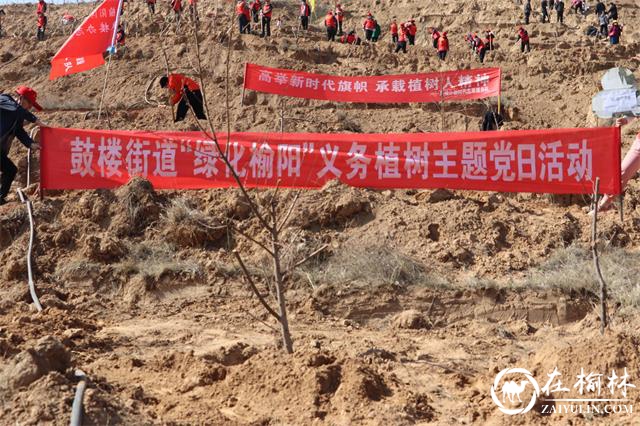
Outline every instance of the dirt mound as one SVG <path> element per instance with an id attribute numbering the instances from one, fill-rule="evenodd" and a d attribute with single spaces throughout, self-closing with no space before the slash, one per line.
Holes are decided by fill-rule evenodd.
<path id="1" fill-rule="evenodd" d="M 119 237 L 140 235 L 150 225 L 154 223 L 159 219 L 161 212 L 161 197 L 154 191 L 153 187 L 149 181 L 139 178 L 133 178 L 128 184 L 118 188 L 115 192 L 117 203 L 111 206 L 112 217 L 113 219 L 110 226 L 113 233 Z"/>
<path id="2" fill-rule="evenodd" d="M 46 336 L 36 342 L 35 346 L 16 355 L 8 366 L 4 368 L 0 377 L 0 388 L 6 391 L 10 391 L 27 386 L 52 371 L 64 372 L 69 365 L 70 361 L 70 355 L 62 344 L 51 336 Z"/>
<path id="3" fill-rule="evenodd" d="M 269 351 L 259 353 L 227 376 L 225 385 L 234 390 L 233 395 L 221 412 L 230 419 L 240 418 L 252 422 L 300 422 L 307 423 L 319 419 L 332 423 L 341 423 L 345 421 L 371 422 L 375 419 L 391 419 L 401 417 L 404 421 L 433 418 L 433 412 L 425 395 L 413 396 L 405 407 L 393 404 L 376 406 L 381 401 L 395 397 L 396 384 L 392 376 L 385 374 L 377 363 L 365 365 L 362 360 L 338 358 L 333 354 L 303 350 L 290 357 Z M 266 387 L 259 383 L 270 383 Z M 303 417 L 295 418 L 304 412 Z"/>
<path id="4" fill-rule="evenodd" d="M 328 183 L 320 192 L 306 194 L 302 199 L 298 208 L 299 213 L 294 220 L 294 224 L 303 228 L 322 227 L 330 227 L 354 225 L 367 219 L 371 212 L 371 206 L 366 191 L 345 185 L 336 180 Z"/>

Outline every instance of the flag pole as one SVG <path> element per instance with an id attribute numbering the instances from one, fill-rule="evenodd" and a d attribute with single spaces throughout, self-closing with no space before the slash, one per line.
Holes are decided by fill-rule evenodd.
<path id="1" fill-rule="evenodd" d="M 500 68 L 499 75 L 499 91 L 497 103 L 497 111 L 499 115 L 501 112 L 501 99 L 502 85 L 501 70 Z"/>
<path id="2" fill-rule="evenodd" d="M 243 84 L 241 102 L 241 106 L 244 106 L 245 93 L 246 85 L 246 76 L 248 64 L 249 63 L 245 62 L 244 72 L 243 79 Z"/>
<path id="3" fill-rule="evenodd" d="M 118 1 L 118 10 L 116 13 L 116 19 L 113 25 L 113 33 L 111 37 L 111 45 L 107 51 L 109 54 L 109 60 L 107 63 L 107 71 L 104 77 L 104 83 L 102 86 L 102 96 L 100 96 L 100 104 L 98 107 L 98 120 L 99 122 L 102 115 L 102 105 L 104 102 L 104 97 L 107 92 L 107 84 L 109 81 L 109 70 L 111 67 L 111 59 L 116 52 L 116 36 L 118 33 L 118 28 L 120 25 L 120 15 L 122 12 L 122 4 L 123 0 Z"/>
<path id="4" fill-rule="evenodd" d="M 102 93 L 99 105 L 98 117 L 98 121 L 100 121 L 102 108 L 106 92 L 109 75 L 110 66 L 112 57 L 113 56 L 110 52 L 107 64 L 106 72 L 103 86 Z"/>
<path id="5" fill-rule="evenodd" d="M 102 107 L 106 93 L 109 76 L 110 66 L 112 58 L 116 51 L 116 37 L 119 25 L 121 12 L 122 10 L 123 0 L 119 0 L 118 5 L 113 31 L 111 45 L 107 51 L 109 55 L 103 87 L 101 98 L 99 106 L 98 117 L 99 122 L 101 118 Z"/>

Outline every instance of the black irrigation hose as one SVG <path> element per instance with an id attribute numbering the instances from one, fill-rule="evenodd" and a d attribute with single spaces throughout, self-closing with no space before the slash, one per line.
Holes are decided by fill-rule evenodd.
<path id="1" fill-rule="evenodd" d="M 70 426 L 82 426 L 83 400 L 84 392 L 87 386 L 88 379 L 85 373 L 81 370 L 77 369 L 75 372 L 75 376 L 79 378 L 79 382 L 77 386 L 75 395 L 72 407 L 72 410 L 70 422 Z"/>

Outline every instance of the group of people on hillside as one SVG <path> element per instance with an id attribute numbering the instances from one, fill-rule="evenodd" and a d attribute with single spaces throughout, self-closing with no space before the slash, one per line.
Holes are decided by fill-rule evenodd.
<path id="1" fill-rule="evenodd" d="M 180 28 L 182 18 L 182 14 L 184 10 L 184 4 L 183 0 L 169 0 L 168 5 L 174 16 L 174 21 L 176 24 L 176 29 L 179 30 Z M 194 21 L 199 19 L 198 14 L 197 4 L 197 0 L 187 0 L 188 3 L 189 15 L 193 22 Z M 156 11 L 157 0 L 146 0 L 147 7 L 150 14 L 154 15 Z"/>
<path id="2" fill-rule="evenodd" d="M 237 19 L 239 32 L 242 34 L 249 34 L 253 33 L 253 28 L 260 28 L 260 37 L 271 37 L 271 24 L 273 12 L 273 6 L 270 0 L 264 0 L 264 4 L 259 0 L 254 0 L 249 4 L 244 0 L 238 0 L 235 9 L 235 14 Z M 310 8 L 307 15 L 306 24 L 308 27 L 308 18 L 310 15 Z M 280 25 L 278 20 L 277 25 Z"/>
<path id="3" fill-rule="evenodd" d="M 606 8 L 604 3 L 599 0 L 595 8 L 595 12 L 597 16 L 599 30 L 598 33 L 599 37 L 604 38 L 608 38 L 611 45 L 614 45 L 619 43 L 622 32 L 622 26 L 618 21 L 618 12 L 617 7 L 612 1 L 608 10 Z"/>
<path id="4" fill-rule="evenodd" d="M 563 0 L 541 0 L 540 7 L 541 7 L 540 11 L 541 21 L 543 23 L 550 23 L 551 21 L 550 11 L 555 10 L 556 14 L 556 22 L 560 23 L 564 23 L 564 15 L 565 5 Z M 530 22 L 530 18 L 532 11 L 531 0 L 527 0 L 523 6 L 524 20 L 525 25 L 528 25 Z"/>
<path id="5" fill-rule="evenodd" d="M 491 51 L 495 49 L 495 34 L 490 29 L 484 30 L 484 40 L 479 36 L 477 32 L 473 33 L 468 33 L 464 38 L 470 47 L 471 51 L 477 56 L 480 63 L 484 63 L 484 59 L 487 51 Z"/>

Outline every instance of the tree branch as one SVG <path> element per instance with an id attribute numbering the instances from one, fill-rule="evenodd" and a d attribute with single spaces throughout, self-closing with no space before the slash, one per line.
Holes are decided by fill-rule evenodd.
<path id="1" fill-rule="evenodd" d="M 233 230 L 260 247 L 264 250 L 271 256 L 273 256 L 273 252 L 265 245 L 247 234 L 243 231 L 242 231 L 234 225 L 232 223 L 231 227 L 232 226 Z"/>
<path id="2" fill-rule="evenodd" d="M 278 230 L 279 232 L 283 230 L 283 229 L 286 225 L 291 215 L 294 210 L 301 192 L 302 191 L 298 190 L 295 195 L 293 200 L 283 220 L 279 226 L 278 225 Z"/>
<path id="3" fill-rule="evenodd" d="M 236 249 L 232 251 L 234 256 L 239 264 L 248 282 L 251 289 L 265 309 L 275 318 L 280 322 L 280 316 L 273 310 L 260 293 L 251 277 L 249 272 Z"/>

